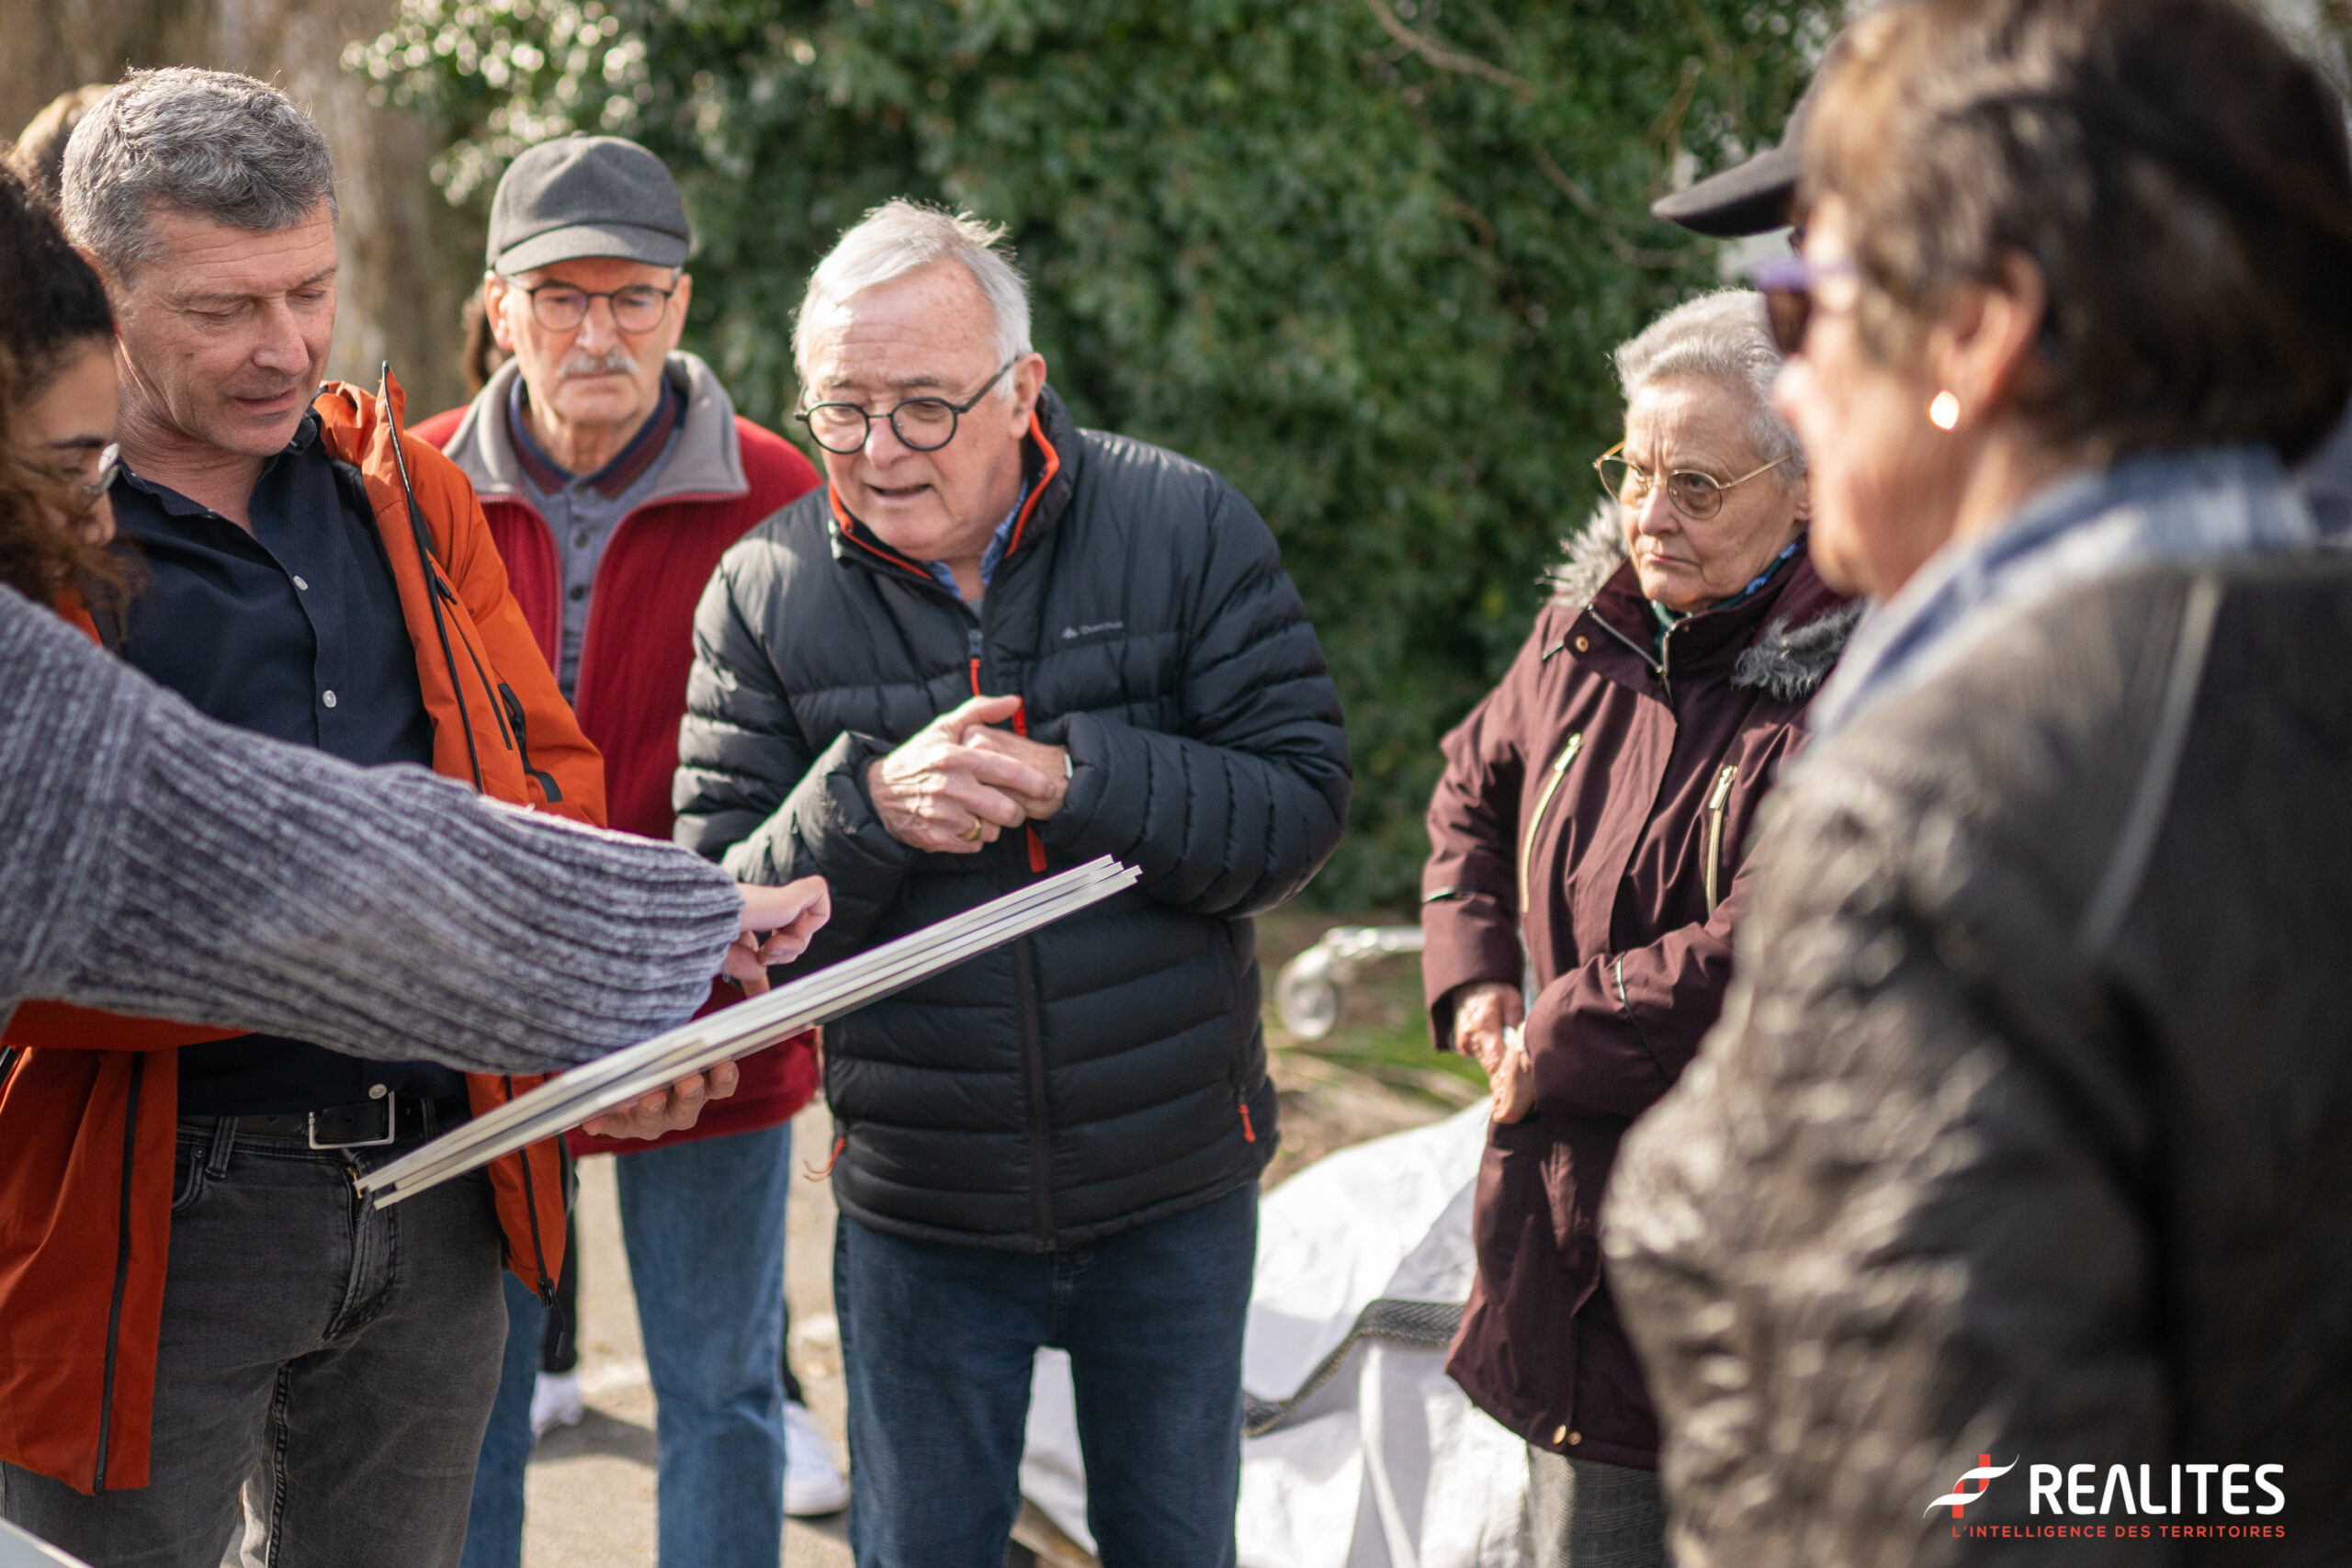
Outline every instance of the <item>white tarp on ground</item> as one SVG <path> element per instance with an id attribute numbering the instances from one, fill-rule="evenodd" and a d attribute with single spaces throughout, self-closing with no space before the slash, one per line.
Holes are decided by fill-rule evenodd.
<path id="1" fill-rule="evenodd" d="M 43 1542 L 4 1520 L 0 1520 L 0 1568 L 89 1568 L 84 1562 Z"/>
<path id="2" fill-rule="evenodd" d="M 1334 1371 L 1269 1432 L 1243 1441 L 1238 1538 L 1241 1568 L 1520 1568 L 1526 1456 L 1521 1440 L 1471 1405 L 1442 1371 L 1443 1350 L 1361 1332 Z M 1474 1274 L 1469 1215 L 1488 1114 L 1484 1100 L 1444 1122 L 1341 1150 L 1293 1177 L 1264 1200 L 1245 1346 L 1244 1385 L 1254 1397 L 1277 1404 L 1292 1398 L 1376 1302 L 1400 1305 L 1374 1309 L 1372 1320 L 1413 1318 L 1412 1303 L 1463 1303 Z M 1021 1477 L 1024 1494 L 1074 1540 L 1091 1550 L 1068 1359 L 1057 1350 L 1039 1355 Z"/>

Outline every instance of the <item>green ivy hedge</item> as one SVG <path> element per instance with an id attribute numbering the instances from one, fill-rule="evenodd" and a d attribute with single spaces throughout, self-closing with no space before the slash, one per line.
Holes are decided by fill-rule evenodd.
<path id="1" fill-rule="evenodd" d="M 1279 536 L 1345 697 L 1358 778 L 1351 833 L 1314 895 L 1329 907 L 1409 904 L 1426 846 L 1421 819 L 1442 735 L 1498 676 L 1531 624 L 1541 569 L 1595 499 L 1589 460 L 1613 439 L 1619 405 L 1605 355 L 1662 309 L 1716 278 L 1716 249 L 1646 217 L 1657 192 L 1774 138 L 1840 7 L 1822 0 L 409 0 L 393 28 L 347 60 L 448 137 L 436 174 L 453 201 L 481 205 L 514 151 L 570 130 L 612 130 L 650 145 L 678 173 L 701 237 L 690 343 L 716 363 L 748 415 L 795 435 L 788 325 L 809 266 L 865 209 L 899 193 L 947 202 L 1007 224 L 1035 293 L 1035 341 L 1079 419 L 1170 446 L 1223 471 L 1257 503 Z"/>

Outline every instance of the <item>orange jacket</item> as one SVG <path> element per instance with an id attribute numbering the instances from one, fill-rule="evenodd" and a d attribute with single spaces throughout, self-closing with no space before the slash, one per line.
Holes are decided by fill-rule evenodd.
<path id="1" fill-rule="evenodd" d="M 175 1155 L 177 1046 L 235 1033 L 32 1001 L 10 1021 L 0 1057 L 0 1459 L 92 1492 L 145 1486 Z M 334 382 L 316 400 L 328 452 L 359 468 L 395 578 L 435 737 L 434 766 L 496 798 L 604 824 L 602 761 L 578 728 L 507 585 L 502 564 L 469 482 L 435 447 L 400 433 L 402 395 L 389 377 L 378 397 Z M 490 1172 L 510 1269 L 547 1296 L 560 1268 L 566 1195 L 557 1144 L 549 1141 L 495 1163 Z M 469 1095 L 477 1114 L 539 1081 L 537 1077 L 469 1075 Z M 66 614 L 91 630 L 75 605 Z"/>

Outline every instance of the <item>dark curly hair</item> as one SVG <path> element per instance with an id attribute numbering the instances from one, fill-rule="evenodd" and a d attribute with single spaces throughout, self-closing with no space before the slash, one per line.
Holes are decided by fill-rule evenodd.
<path id="1" fill-rule="evenodd" d="M 1834 193 L 1845 199 L 1866 290 L 1859 321 L 1865 347 L 1884 364 L 1908 363 L 1954 287 L 1999 281 L 2007 256 L 2030 256 L 2048 284 L 2044 329 L 2018 407 L 2052 446 L 2101 461 L 2136 451 L 2237 443 L 2267 444 L 2292 461 L 2318 443 L 2352 396 L 2352 169 L 2341 101 L 2322 78 L 2237 0 L 1917 0 L 1871 10 L 1850 26 L 1829 63 L 1805 144 L 1805 202 Z"/>
<path id="2" fill-rule="evenodd" d="M 100 279 L 67 242 L 54 215 L 13 174 L 0 169 L 0 582 L 42 604 L 54 604 L 64 590 L 76 589 L 94 612 L 118 606 L 130 586 L 129 568 L 116 553 L 88 542 L 79 525 L 91 504 L 81 487 L 8 457 L 19 418 L 78 348 L 109 343 L 114 321 Z M 69 522 L 62 529 L 53 520 L 61 513 Z"/>

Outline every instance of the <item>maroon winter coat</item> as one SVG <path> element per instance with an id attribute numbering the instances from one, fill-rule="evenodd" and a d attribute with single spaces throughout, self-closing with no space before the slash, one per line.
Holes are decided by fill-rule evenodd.
<path id="1" fill-rule="evenodd" d="M 1443 744 L 1448 763 L 1428 814 L 1433 851 L 1424 874 L 1425 987 L 1437 1042 L 1450 1042 L 1453 989 L 1475 981 L 1522 984 L 1521 906 L 1533 995 L 1523 1035 L 1536 1089 L 1535 1111 L 1517 1124 L 1492 1126 L 1478 1181 L 1474 1224 L 1478 1272 L 1448 1368 L 1475 1402 L 1533 1445 L 1586 1459 L 1654 1470 L 1658 1436 L 1650 1400 L 1606 1287 L 1597 1229 L 1600 1199 L 1622 1134 L 1678 1078 L 1719 1013 L 1730 973 L 1732 933 L 1747 889 L 1741 857 L 1759 801 L 1804 739 L 1799 715 L 1841 650 L 1855 614 L 1816 574 L 1802 550 L 1752 597 L 1680 621 L 1663 644 L 1612 521 L 1599 518 L 1510 671 Z"/>

